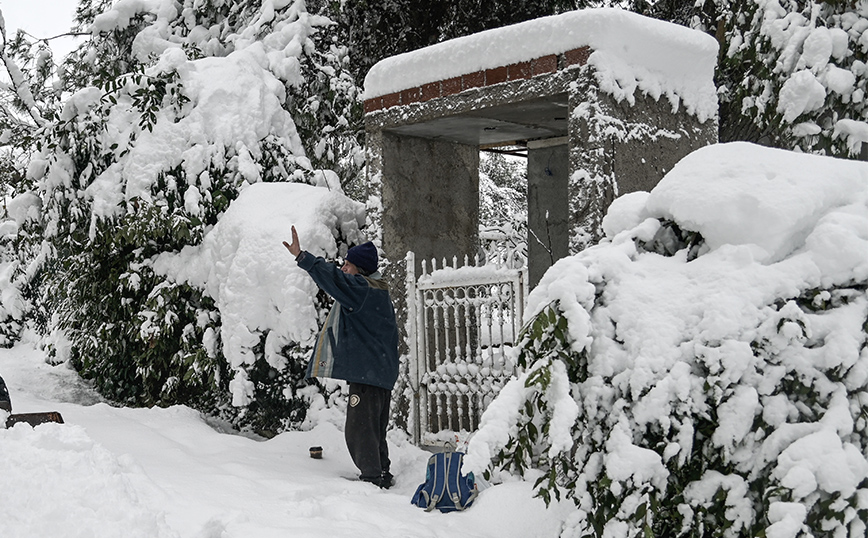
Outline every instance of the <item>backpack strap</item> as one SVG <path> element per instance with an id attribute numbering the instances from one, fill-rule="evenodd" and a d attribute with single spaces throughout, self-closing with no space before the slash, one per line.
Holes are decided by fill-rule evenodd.
<path id="1" fill-rule="evenodd" d="M 430 473 L 430 479 L 432 483 L 430 497 L 425 511 L 431 511 L 436 507 L 438 503 L 448 491 L 447 480 L 448 462 L 444 453 L 433 454 L 429 459 L 428 470 Z"/>
<path id="2" fill-rule="evenodd" d="M 461 471 L 463 460 L 463 453 L 457 452 L 453 452 L 448 455 L 448 476 L 453 480 L 447 484 L 447 490 L 449 498 L 453 505 L 455 510 L 462 511 L 466 509 L 471 503 L 477 494 L 478 490 L 468 491 L 469 495 L 468 499 L 462 499 L 462 493 L 461 482 L 464 481 L 465 488 L 469 490 L 467 487 L 467 477 L 461 475 Z"/>
<path id="3" fill-rule="evenodd" d="M 454 475 L 454 486 L 449 493 L 456 510 L 462 511 L 472 504 L 479 492 L 475 485 L 475 481 L 472 474 L 466 475 L 462 475 L 463 453 L 458 452 L 451 454 L 450 469 L 450 474 Z M 466 494 L 466 498 L 461 497 Z"/>
<path id="4" fill-rule="evenodd" d="M 460 487 L 459 483 L 461 459 L 461 455 L 457 453 L 450 453 L 447 457 L 447 463 L 448 469 L 447 473 L 448 477 L 453 479 L 451 483 L 447 482 L 447 492 L 449 499 L 453 504 L 456 510 L 462 510 Z"/>
<path id="5" fill-rule="evenodd" d="M 468 498 L 464 504 L 464 505 L 463 509 L 471 505 L 472 503 L 478 495 L 479 493 L 479 489 L 475 487 L 475 483 L 473 489 L 472 489 Z"/>

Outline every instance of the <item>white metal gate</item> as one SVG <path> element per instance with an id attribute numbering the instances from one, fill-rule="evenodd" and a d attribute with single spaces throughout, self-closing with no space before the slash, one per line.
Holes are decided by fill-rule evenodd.
<path id="1" fill-rule="evenodd" d="M 436 260 L 432 260 L 430 270 L 426 261 L 422 260 L 420 276 L 415 276 L 415 256 L 411 251 L 407 256 L 407 280 L 408 332 L 410 352 L 409 376 L 414 398 L 409 422 L 416 444 L 436 444 L 440 432 L 471 432 L 477 429 L 482 412 L 514 372 L 515 367 L 512 350 L 517 343 L 527 294 L 527 274 L 525 268 L 517 269 L 492 265 L 470 266 L 466 257 L 462 267 L 454 257 L 450 267 L 444 259 L 438 269 Z"/>

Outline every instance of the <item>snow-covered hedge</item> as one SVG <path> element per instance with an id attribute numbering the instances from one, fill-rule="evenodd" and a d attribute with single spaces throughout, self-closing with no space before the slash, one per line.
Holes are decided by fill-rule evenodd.
<path id="1" fill-rule="evenodd" d="M 572 497 L 578 509 L 563 531 L 565 536 L 710 536 L 864 536 L 868 517 L 868 193 L 868 164 L 789 152 L 736 143 L 707 147 L 683 159 L 652 192 L 623 196 L 612 205 L 604 223 L 609 240 L 553 265 L 531 295 L 527 328 L 519 359 L 524 372 L 508 384 L 483 417 L 481 429 L 470 442 L 465 469 L 498 474 L 504 469 L 535 478 L 542 498 Z"/>
<path id="2" fill-rule="evenodd" d="M 721 140 L 762 140 L 764 144 L 787 148 L 798 148 L 806 152 L 853 158 L 866 155 L 864 145 L 868 140 L 868 124 L 866 120 L 868 81 L 868 2 L 861 0 L 846 1 L 810 0 L 797 2 L 778 0 L 756 0 L 744 2 L 729 0 L 712 0 L 695 4 L 701 11 L 693 25 L 721 39 L 722 49 L 716 79 L 722 109 Z"/>
<path id="3" fill-rule="evenodd" d="M 345 69 L 346 49 L 331 38 L 332 21 L 308 13 L 303 0 L 242 2 L 119 0 L 99 14 L 89 5 L 92 37 L 72 56 L 63 74 L 67 82 L 88 85 L 75 91 L 37 136 L 38 153 L 27 170 L 32 192 L 18 194 L 37 215 L 30 238 L 30 258 L 14 268 L 16 279 L 32 261 L 38 265 L 35 319 L 57 362 L 68 360 L 110 400 L 135 405 L 185 404 L 211 411 L 222 411 L 237 424 L 271 432 L 300 423 L 315 391 L 304 392 L 303 375 L 313 328 L 328 305 L 312 285 L 287 282 L 293 263 L 281 245 L 292 223 L 298 226 L 313 253 L 333 255 L 362 238 L 363 206 L 343 195 L 341 185 L 355 181 L 361 153 L 351 123 L 358 93 Z"/>
<path id="4" fill-rule="evenodd" d="M 318 288 L 306 272 L 299 268 L 281 242 L 290 238 L 290 227 L 296 225 L 303 247 L 316 255 L 332 258 L 346 253 L 346 243 L 359 244 L 365 240 L 360 230 L 365 220 L 364 205 L 328 188 L 292 183 L 260 183 L 248 186 L 199 245 L 185 247 L 179 252 L 164 252 L 154 258 L 151 265 L 157 274 L 166 276 L 173 283 L 184 283 L 202 291 L 214 301 L 220 315 L 220 334 L 208 334 L 209 354 L 224 356 L 232 372 L 232 380 L 229 385 L 234 406 L 248 406 L 255 400 L 255 385 L 250 379 L 250 371 L 261 358 L 276 371 L 283 371 L 294 358 L 304 370 L 313 344 L 324 305 L 317 300 Z M 160 332 L 162 325 L 157 312 L 148 312 L 141 332 Z M 289 399 L 293 398 L 296 387 L 279 385 Z M 287 349 L 301 346 L 301 350 L 287 353 Z"/>

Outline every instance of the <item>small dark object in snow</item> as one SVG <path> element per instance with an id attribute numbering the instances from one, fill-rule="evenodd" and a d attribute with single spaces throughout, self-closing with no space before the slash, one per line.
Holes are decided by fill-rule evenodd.
<path id="1" fill-rule="evenodd" d="M 13 414 L 9 415 L 6 422 L 6 427 L 9 428 L 20 422 L 24 422 L 29 424 L 34 427 L 48 422 L 63 423 L 64 422 L 60 413 L 55 411 L 49 412 L 27 413 Z"/>
<path id="2" fill-rule="evenodd" d="M 12 414 L 8 415 L 5 424 L 5 428 L 10 428 L 21 421 L 29 424 L 34 427 L 47 422 L 63 423 L 64 422 L 60 413 L 55 411 L 49 412 L 27 413 Z M 5 381 L 0 376 L 0 409 L 5 411 L 11 413 L 12 409 L 11 401 Z"/>
<path id="3" fill-rule="evenodd" d="M 310 457 L 314 459 L 322 459 L 322 452 L 323 450 L 321 446 L 314 446 L 309 449 L 310 453 Z"/>

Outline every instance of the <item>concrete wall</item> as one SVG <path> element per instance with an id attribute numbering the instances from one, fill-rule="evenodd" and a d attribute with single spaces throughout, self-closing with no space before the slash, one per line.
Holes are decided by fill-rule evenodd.
<path id="1" fill-rule="evenodd" d="M 609 95 L 598 90 L 592 69 L 588 68 L 579 77 L 570 95 L 570 108 L 573 112 L 570 117 L 570 251 L 576 252 L 599 241 L 602 237 L 601 222 L 609 205 L 617 196 L 636 191 L 650 191 L 677 162 L 696 149 L 717 142 L 717 123 L 715 118 L 702 123 L 682 109 L 675 111 L 666 96 L 656 100 L 636 91 L 633 105 L 625 100 L 619 102 Z"/>
<path id="2" fill-rule="evenodd" d="M 528 212 L 528 275 L 531 287 L 535 286 L 547 269 L 559 259 L 569 255 L 569 198 L 568 194 L 569 154 L 568 146 L 565 141 L 559 145 L 551 146 L 529 144 L 527 169 L 528 177 L 528 190 L 527 194 Z"/>
<path id="3" fill-rule="evenodd" d="M 651 190 L 674 165 L 684 157 L 695 150 L 717 141 L 717 123 L 711 119 L 700 125 L 694 117 L 688 115 L 683 110 L 673 113 L 671 103 L 663 96 L 658 101 L 640 94 L 636 96 L 636 103 L 633 107 L 625 101 L 617 102 L 609 95 L 604 95 L 605 106 L 624 122 L 626 136 L 613 142 L 614 152 L 612 162 L 619 196 L 630 192 Z"/>
<path id="4" fill-rule="evenodd" d="M 371 177 L 371 200 L 379 199 L 382 203 L 369 217 L 380 226 L 382 247 L 385 256 L 383 273 L 391 288 L 391 294 L 402 333 L 399 352 L 405 355 L 409 350 L 406 335 L 407 312 L 406 282 L 407 268 L 404 260 L 408 251 L 416 253 L 416 275 L 420 272 L 421 260 L 433 258 L 475 256 L 478 242 L 479 186 L 479 149 L 474 146 L 395 134 L 381 130 L 369 130 L 367 140 L 369 156 L 368 166 Z M 406 430 L 413 402 L 403 390 L 395 393 L 393 417 L 397 426 Z M 408 364 L 403 364 L 400 383 L 408 383 Z"/>
<path id="5" fill-rule="evenodd" d="M 383 168 L 382 173 L 382 219 L 383 249 L 391 260 L 402 259 L 410 249 L 415 252 L 418 260 L 468 255 L 475 257 L 478 241 L 479 187 L 479 153 L 477 147 L 454 143 L 392 134 L 385 132 L 382 139 Z"/>

